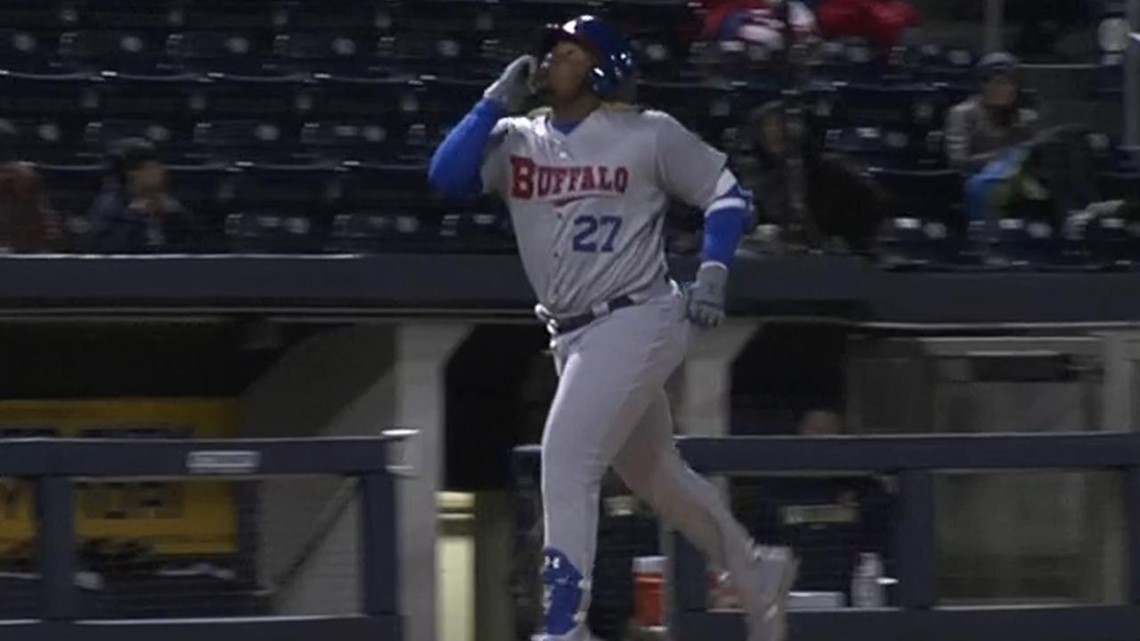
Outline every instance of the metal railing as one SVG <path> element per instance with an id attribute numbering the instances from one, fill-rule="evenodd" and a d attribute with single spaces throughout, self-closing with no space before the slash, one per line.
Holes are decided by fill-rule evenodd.
<path id="1" fill-rule="evenodd" d="M 685 459 L 698 471 L 713 475 L 750 475 L 775 472 L 884 472 L 897 475 L 899 482 L 899 511 L 894 533 L 899 605 L 891 608 L 797 611 L 790 613 L 790 638 L 796 641 L 832 641 L 836 639 L 872 639 L 876 641 L 961 641 L 1006 641 L 1013 639 L 1049 641 L 1123 641 L 1140 635 L 1140 435 L 1128 433 L 1100 434 L 1081 433 L 1049 435 L 991 435 L 789 438 L 754 437 L 684 438 L 677 443 Z M 1035 469 L 1111 469 L 1124 474 L 1122 501 L 1126 504 L 1127 592 L 1125 604 L 993 607 L 943 607 L 936 599 L 934 471 L 1023 470 Z M 707 570 L 699 553 L 676 532 L 666 532 L 664 538 L 669 560 L 669 637 L 675 641 L 732 640 L 744 638 L 743 622 L 738 614 L 707 610 Z"/>
<path id="2" fill-rule="evenodd" d="M 36 619 L 0 621 L 0 636 L 8 641 L 150 641 L 158 637 L 166 641 L 249 641 L 307 641 L 332 638 L 341 641 L 394 641 L 400 638 L 395 475 L 389 463 L 391 445 L 406 433 L 364 438 L 177 440 L 90 439 L 0 439 L 0 476 L 19 477 L 32 483 L 35 491 L 38 607 Z M 77 580 L 78 562 L 74 512 L 76 479 L 123 478 L 129 477 L 198 480 L 252 479 L 311 475 L 353 477 L 358 480 L 361 604 L 359 613 L 340 616 L 285 617 L 279 616 L 199 619 L 82 620 Z"/>

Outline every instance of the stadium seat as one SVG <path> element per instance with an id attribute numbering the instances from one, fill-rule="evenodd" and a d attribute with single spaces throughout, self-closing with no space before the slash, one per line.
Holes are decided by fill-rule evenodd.
<path id="1" fill-rule="evenodd" d="M 434 197 L 427 183 L 427 167 L 422 164 L 381 164 L 351 163 L 346 166 L 344 197 L 344 210 L 349 211 L 386 211 L 396 214 L 419 214 L 439 211 L 443 208 L 438 198 Z"/>
<path id="2" fill-rule="evenodd" d="M 24 161 L 62 164 L 75 163 L 79 154 L 76 153 L 83 148 L 84 132 L 80 122 L 64 119 L 37 118 L 39 119 L 9 119 L 5 121 L 12 126 L 15 133 L 15 151 L 17 158 Z M 92 157 L 92 161 L 97 163 L 98 157 Z"/>
<path id="3" fill-rule="evenodd" d="M 934 44 L 926 44 L 919 47 L 915 61 L 916 69 L 915 79 L 922 82 L 936 83 L 966 90 L 973 91 L 977 85 L 974 74 L 975 56 L 970 49 L 959 47 L 944 47 Z"/>
<path id="4" fill-rule="evenodd" d="M 364 211 L 341 214 L 335 217 L 329 243 L 326 247 L 328 251 L 338 253 L 375 253 L 399 251 L 428 251 L 442 248 L 431 228 L 422 218 L 408 213 L 394 214 L 378 211 Z"/>
<path id="5" fill-rule="evenodd" d="M 295 162 L 308 156 L 300 148 L 300 132 L 298 126 L 291 122 L 280 123 L 258 120 L 221 120 L 197 123 L 194 130 L 194 140 L 200 150 L 216 160 L 225 162 L 256 161 L 283 163 Z"/>
<path id="6" fill-rule="evenodd" d="M 159 77 L 137 77 L 128 75 L 104 74 L 92 81 L 92 89 L 96 97 L 96 103 L 92 111 L 110 119 L 158 119 L 171 122 L 192 120 L 201 116 L 208 105 L 206 92 L 210 86 L 203 78 L 179 76 Z"/>
<path id="7" fill-rule="evenodd" d="M 238 253 L 312 253 L 320 250 L 322 241 L 316 233 L 312 217 L 299 213 L 280 213 L 273 210 L 254 213 L 241 212 L 228 215 L 225 221 L 225 233 L 229 250 Z"/>
<path id="8" fill-rule="evenodd" d="M 367 121 L 306 122 L 301 134 L 301 142 L 311 153 L 313 157 L 336 162 L 352 161 L 371 162 L 393 162 L 406 154 L 407 127 L 397 119 L 386 122 L 378 118 Z"/>
<path id="9" fill-rule="evenodd" d="M 281 123 L 289 119 L 300 121 L 315 111 L 318 106 L 318 84 L 295 77 L 254 77 L 219 74 L 210 78 L 202 87 L 204 116 L 217 119 L 270 119 Z"/>
<path id="10" fill-rule="evenodd" d="M 67 74 L 74 73 L 75 69 L 65 64 L 58 54 L 60 37 L 58 33 L 49 31 L 42 32 L 11 29 L 2 29 L 0 33 L 0 69 L 22 73 L 43 74 Z"/>
<path id="11" fill-rule="evenodd" d="M 173 75 L 179 73 L 178 65 L 166 55 L 166 33 L 139 30 L 135 31 L 81 31 L 65 33 L 60 40 L 60 56 L 73 65 L 92 72 L 115 71 L 121 75 L 156 76 Z"/>
<path id="12" fill-rule="evenodd" d="M 172 196 L 194 215 L 202 227 L 214 241 L 207 241 L 207 249 L 222 249 L 217 243 L 220 239 L 225 215 L 233 211 L 237 177 L 240 172 L 236 168 L 215 164 L 194 164 L 192 165 L 168 165 L 167 169 L 169 190 Z"/>
<path id="13" fill-rule="evenodd" d="M 182 6 L 182 20 L 180 28 L 189 31 L 210 31 L 231 30 L 265 32 L 277 31 L 289 27 L 291 3 L 283 2 L 191 2 Z"/>
<path id="14" fill-rule="evenodd" d="M 0 7 L 0 24 L 7 28 L 46 31 L 75 28 L 81 16 L 74 3 L 64 2 L 53 2 L 45 0 L 40 2 L 12 2 Z"/>
<path id="15" fill-rule="evenodd" d="M 894 217 L 915 218 L 922 220 L 937 220 L 949 225 L 952 232 L 959 233 L 963 231 L 958 208 L 962 198 L 963 178 L 958 172 L 951 170 L 914 170 L 873 167 L 868 171 L 890 195 L 892 202 L 889 214 Z"/>
<path id="16" fill-rule="evenodd" d="M 848 126 L 862 127 L 873 126 L 887 127 L 903 131 L 926 130 L 940 126 L 939 116 L 945 111 L 941 105 L 944 99 L 941 93 L 934 88 L 926 85 L 890 86 L 838 82 L 834 85 L 839 95 L 840 121 Z"/>
<path id="17" fill-rule="evenodd" d="M 204 155 L 194 152 L 194 145 L 192 125 L 184 121 L 164 122 L 156 120 L 137 119 L 139 120 L 107 120 L 93 121 L 86 124 L 84 132 L 84 139 L 87 152 L 100 155 L 113 142 L 126 138 L 142 138 L 148 140 L 154 144 L 163 160 L 170 163 L 179 164 L 195 158 L 201 159 Z"/>
<path id="18" fill-rule="evenodd" d="M 272 63 L 272 42 L 270 36 L 253 32 L 211 31 L 196 31 L 171 34 L 166 41 L 167 52 L 183 70 L 198 73 L 220 73 L 245 76 L 275 75 L 279 73 Z"/>
<path id="19" fill-rule="evenodd" d="M 306 32 L 277 35 L 274 45 L 275 53 L 284 69 L 289 71 L 353 77 L 371 75 L 376 72 L 377 62 L 374 43 L 371 39 L 348 32 Z"/>
<path id="20" fill-rule="evenodd" d="M 260 163 L 242 163 L 240 172 L 234 176 L 234 211 L 274 211 L 281 214 L 292 213 L 311 215 L 326 214 L 330 217 L 341 199 L 342 189 L 340 172 L 331 165 L 284 165 Z"/>
<path id="21" fill-rule="evenodd" d="M 21 74 L 0 70 L 0 113 L 6 117 L 23 118 L 57 117 L 66 118 L 82 118 L 86 114 L 93 114 L 101 107 L 97 83 L 85 75 L 44 76 Z"/>

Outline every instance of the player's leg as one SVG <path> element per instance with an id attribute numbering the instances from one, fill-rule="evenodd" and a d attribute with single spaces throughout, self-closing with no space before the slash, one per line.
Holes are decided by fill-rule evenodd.
<path id="1" fill-rule="evenodd" d="M 796 575 L 796 562 L 788 550 L 755 547 L 744 527 L 736 521 L 717 488 L 686 465 L 674 445 L 672 420 L 666 393 L 660 389 L 627 442 L 615 458 L 614 467 L 632 491 L 648 503 L 668 525 L 678 530 L 704 554 L 710 565 L 719 570 L 727 570 L 739 594 L 748 619 L 749 641 L 783 641 L 785 633 L 784 607 L 787 594 Z"/>
<path id="2" fill-rule="evenodd" d="M 544 430 L 542 446 L 542 485 L 545 538 L 543 577 L 545 603 L 544 628 L 549 639 L 588 639 L 583 617 L 589 603 L 589 580 L 596 548 L 597 515 L 601 477 L 670 373 L 679 364 L 684 352 L 684 332 L 677 322 L 681 312 L 677 301 L 663 300 L 620 310 L 603 321 L 576 334 L 555 341 L 555 356 L 559 359 L 560 380 Z"/>
<path id="3" fill-rule="evenodd" d="M 725 550 L 750 548 L 748 533 L 733 517 L 713 484 L 696 473 L 683 462 L 673 442 L 672 420 L 667 394 L 661 388 L 656 393 L 642 419 L 615 458 L 613 466 L 630 490 L 649 504 L 656 514 L 670 526 L 678 530 L 702 552 L 712 567 L 721 570 L 726 569 Z"/>

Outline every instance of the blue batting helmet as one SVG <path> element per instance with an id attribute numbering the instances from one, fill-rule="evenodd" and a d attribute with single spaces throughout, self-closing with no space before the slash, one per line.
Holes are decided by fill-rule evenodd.
<path id="1" fill-rule="evenodd" d="M 549 25 L 542 40 L 541 56 L 545 57 L 556 44 L 563 40 L 571 40 L 585 46 L 595 55 L 596 63 L 592 70 L 591 85 L 592 90 L 601 97 L 611 97 L 632 80 L 635 71 L 634 52 L 631 44 L 615 27 L 592 15 L 582 15 L 561 25 Z"/>

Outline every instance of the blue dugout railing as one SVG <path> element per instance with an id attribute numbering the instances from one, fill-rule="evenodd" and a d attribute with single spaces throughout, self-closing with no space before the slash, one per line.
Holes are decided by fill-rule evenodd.
<path id="1" fill-rule="evenodd" d="M 19 477 L 34 483 L 36 495 L 39 608 L 37 620 L 0 620 L 0 636 L 7 641 L 177 641 L 250 641 L 310 641 L 315 638 L 342 641 L 396 641 L 402 637 L 398 605 L 397 509 L 394 477 L 389 464 L 390 447 L 401 435 L 383 437 L 318 439 L 139 440 L 121 439 L 24 439 L 0 440 L 0 476 Z M 286 477 L 309 475 L 352 477 L 359 479 L 361 608 L 357 614 L 343 616 L 194 619 L 86 620 L 80 619 L 80 595 L 76 586 L 77 548 L 73 504 L 76 478 L 181 477 L 248 480 L 260 477 Z"/>
<path id="2" fill-rule="evenodd" d="M 1126 433 L 1084 434 L 794 438 L 742 437 L 681 439 L 678 444 L 686 461 L 704 474 L 732 476 L 774 472 L 880 472 L 898 475 L 900 492 L 894 540 L 900 606 L 891 608 L 792 612 L 788 619 L 792 641 L 833 641 L 837 639 L 862 639 L 878 641 L 1007 641 L 1018 638 L 1039 641 L 1125 641 L 1140 638 L 1140 435 Z M 933 479 L 936 472 L 1029 469 L 1116 470 L 1125 475 L 1123 497 L 1127 518 L 1128 602 L 1102 605 L 981 607 L 940 607 L 936 599 L 935 534 Z M 665 540 L 670 563 L 669 636 L 675 641 L 733 640 L 744 638 L 743 623 L 738 614 L 707 611 L 707 571 L 701 556 L 675 532 L 667 532 Z"/>
<path id="3" fill-rule="evenodd" d="M 898 607 L 799 611 L 790 613 L 790 641 L 834 641 L 838 639 L 877 641 L 1008 641 L 1021 638 L 1036 641 L 1134 641 L 1140 637 L 1140 435 L 1128 433 L 1085 433 L 1045 435 L 1003 434 L 935 436 L 752 437 L 680 438 L 677 444 L 687 462 L 702 473 L 715 476 L 761 475 L 766 473 L 877 472 L 898 476 L 898 512 L 894 521 L 893 550 Z M 1047 470 L 1115 470 L 1124 475 L 1122 496 L 1104 499 L 1124 501 L 1127 520 L 1128 589 L 1126 603 L 1069 606 L 947 607 L 937 604 L 936 579 L 934 476 L 939 471 Z M 676 532 L 662 530 L 663 547 L 669 559 L 668 637 L 673 641 L 744 640 L 743 621 L 738 612 L 708 611 L 707 570 L 701 555 Z M 539 466 L 539 447 L 529 446 L 516 449 L 514 461 L 521 477 L 535 475 Z"/>

